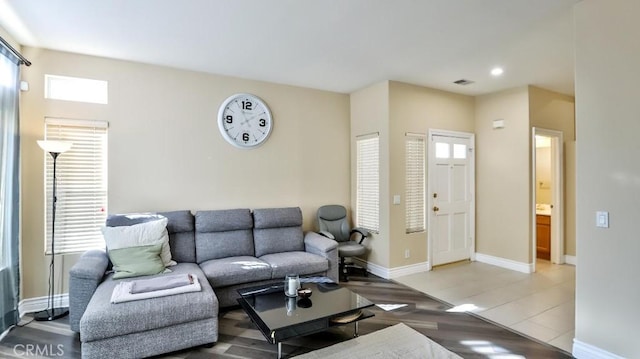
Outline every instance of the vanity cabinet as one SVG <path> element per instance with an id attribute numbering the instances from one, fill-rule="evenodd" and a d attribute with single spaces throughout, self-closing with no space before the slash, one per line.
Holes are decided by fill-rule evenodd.
<path id="1" fill-rule="evenodd" d="M 549 215 L 536 215 L 536 231 L 537 239 L 536 237 L 537 249 L 537 258 L 541 259 L 550 260 L 551 233 L 551 223 Z"/>

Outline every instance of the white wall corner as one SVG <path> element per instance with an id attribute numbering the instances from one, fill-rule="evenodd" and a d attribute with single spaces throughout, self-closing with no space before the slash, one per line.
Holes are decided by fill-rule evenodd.
<path id="1" fill-rule="evenodd" d="M 480 253 L 476 253 L 475 256 L 476 261 L 500 267 L 507 269 L 516 271 L 524 273 L 533 273 L 533 263 L 525 263 L 503 258 Z"/>
<path id="2" fill-rule="evenodd" d="M 565 263 L 568 264 L 576 266 L 577 264 L 577 257 L 575 256 L 569 255 L 565 255 Z"/>
<path id="3" fill-rule="evenodd" d="M 622 357 L 617 355 L 589 344 L 580 341 L 574 338 L 573 343 L 572 355 L 578 359 L 625 359 Z"/>
<path id="4" fill-rule="evenodd" d="M 19 312 L 19 316 L 22 317 L 27 313 L 31 313 L 41 311 L 47 309 L 48 305 L 48 296 L 43 296 L 45 297 L 40 297 L 25 299 L 19 302 L 18 310 Z M 55 308 L 64 307 L 69 307 L 69 301 L 68 292 L 67 293 L 54 295 L 53 302 Z"/>

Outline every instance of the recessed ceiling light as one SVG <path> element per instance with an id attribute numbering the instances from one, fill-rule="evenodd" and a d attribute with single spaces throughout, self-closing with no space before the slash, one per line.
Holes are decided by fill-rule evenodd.
<path id="1" fill-rule="evenodd" d="M 502 75 L 504 71 L 503 70 L 501 67 L 496 67 L 491 70 L 491 74 L 494 76 L 498 76 Z"/>

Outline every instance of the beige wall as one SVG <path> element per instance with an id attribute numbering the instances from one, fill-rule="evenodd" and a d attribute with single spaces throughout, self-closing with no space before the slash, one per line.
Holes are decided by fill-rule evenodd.
<path id="1" fill-rule="evenodd" d="M 575 215 L 576 211 L 575 182 L 575 153 L 572 149 L 575 145 L 575 101 L 573 97 L 529 85 L 529 108 L 530 120 L 533 127 L 563 132 L 564 172 L 564 204 L 565 254 L 575 255 Z"/>
<path id="2" fill-rule="evenodd" d="M 547 204 L 552 204 L 552 199 L 551 190 L 553 183 L 551 176 L 551 147 L 540 147 L 536 149 L 536 181 L 535 185 L 536 189 L 536 203 Z"/>
<path id="3" fill-rule="evenodd" d="M 584 0 L 575 5 L 576 41 L 576 116 L 577 140 L 576 144 L 577 172 L 577 253 L 578 263 L 576 277 L 576 334 L 577 344 L 584 343 L 624 358 L 640 358 L 640 347 L 637 341 L 640 295 L 638 276 L 640 272 L 638 226 L 640 215 L 640 169 L 638 135 L 640 131 L 640 106 L 638 86 L 640 82 L 640 42 L 638 38 L 640 27 L 637 17 L 640 12 L 640 1 L 610 1 Z M 595 228 L 595 211 L 609 211 L 610 228 Z"/>
<path id="4" fill-rule="evenodd" d="M 349 120 L 349 95 L 340 94 L 134 63 L 31 48 L 26 48 L 24 53 L 34 64 L 23 71 L 23 79 L 30 83 L 31 91 L 23 93 L 21 118 L 22 148 L 22 254 L 23 298 L 45 296 L 47 288 L 47 259 L 44 255 L 43 232 L 44 225 L 43 172 L 44 153 L 34 141 L 43 138 L 44 116 L 80 119 L 105 120 L 109 122 L 109 213 L 188 209 L 192 210 L 300 206 L 303 212 L 305 229 L 314 229 L 315 212 L 320 205 L 331 203 L 347 205 L 350 201 Z M 263 146 L 252 150 L 237 149 L 224 141 L 218 130 L 216 119 L 218 108 L 224 99 L 236 92 L 249 92 L 260 96 L 272 108 L 274 127 L 271 137 Z M 109 104 L 105 106 L 43 99 L 43 74 L 53 74 L 109 80 Z M 57 292 L 66 292 L 67 271 L 76 259 L 76 254 L 60 257 Z"/>
<path id="5" fill-rule="evenodd" d="M 380 232 L 367 241 L 369 248 L 368 262 L 390 269 L 415 264 L 427 262 L 427 233 L 406 234 L 404 198 L 405 190 L 405 136 L 406 132 L 427 134 L 429 129 L 438 129 L 468 132 L 473 132 L 474 119 L 474 101 L 471 97 L 393 81 L 383 81 L 351 94 L 352 169 L 352 208 L 355 208 L 356 196 L 355 147 L 356 136 L 376 132 L 380 132 Z M 395 195 L 401 195 L 401 205 L 393 205 L 391 198 Z M 410 252 L 410 258 L 405 258 L 404 253 L 407 248 Z"/>
<path id="6" fill-rule="evenodd" d="M 429 129 L 433 129 L 466 132 L 474 132 L 474 101 L 473 97 L 397 82 L 390 82 L 389 97 L 390 108 L 389 117 L 390 144 L 389 201 L 391 202 L 394 195 L 401 195 L 401 205 L 390 205 L 390 268 L 400 267 L 413 264 L 427 262 L 427 233 L 418 233 L 406 234 L 406 220 L 405 197 L 406 190 L 405 159 L 405 134 L 408 132 L 428 135 Z M 405 250 L 410 250 L 410 257 L 405 259 Z"/>
<path id="7" fill-rule="evenodd" d="M 476 252 L 524 263 L 531 263 L 531 217 L 532 205 L 531 198 L 530 133 L 528 87 L 522 87 L 497 93 L 475 97 L 476 162 Z M 493 129 L 493 122 L 496 118 L 504 120 L 505 127 L 501 129 Z"/>
<path id="8" fill-rule="evenodd" d="M 19 43 L 16 41 L 15 41 L 13 37 L 7 33 L 5 29 L 1 26 L 0 27 L 0 37 L 1 37 L 11 45 L 11 46 L 20 51 L 21 48 Z"/>
<path id="9" fill-rule="evenodd" d="M 44 116 L 109 120 L 109 213 L 121 212 L 188 209 L 194 210 L 243 207 L 302 206 L 306 229 L 315 229 L 314 219 L 317 206 L 330 203 L 343 204 L 355 210 L 355 136 L 376 132 L 380 133 L 381 172 L 380 231 L 365 242 L 370 249 L 367 260 L 388 269 L 427 262 L 426 233 L 405 234 L 404 183 L 404 140 L 406 132 L 427 134 L 429 129 L 476 132 L 476 214 L 476 248 L 478 252 L 526 263 L 530 262 L 530 227 L 529 94 L 539 89 L 525 87 L 477 98 L 391 81 L 384 81 L 347 95 L 120 61 L 30 48 L 25 53 L 35 64 L 22 75 L 31 84 L 31 90 L 23 95 L 22 123 L 23 183 L 23 263 L 31 263 L 23 268 L 23 298 L 42 296 L 46 291 L 47 260 L 43 254 L 43 210 L 42 163 L 44 155 L 34 142 L 43 137 Z M 229 95 L 237 92 L 251 92 L 261 97 L 270 105 L 275 119 L 274 132 L 265 145 L 255 150 L 239 150 L 226 143 L 219 134 L 215 117 L 220 103 Z M 45 73 L 109 80 L 110 105 L 84 104 L 43 99 L 43 77 Z M 65 292 L 67 272 L 78 255 L 60 257 L 57 292 Z M 492 130 L 492 120 L 505 119 L 506 129 Z M 394 194 L 401 194 L 401 205 L 391 205 Z M 540 89 L 540 103 L 545 104 L 546 92 Z M 406 248 L 411 252 L 410 258 L 403 258 Z M 576 246 L 567 243 L 567 254 Z"/>
<path id="10" fill-rule="evenodd" d="M 356 141 L 358 136 L 379 132 L 380 158 L 380 170 L 379 174 L 380 192 L 380 228 L 379 233 L 373 233 L 364 243 L 369 249 L 366 258 L 368 262 L 389 268 L 389 249 L 390 245 L 389 228 L 389 123 L 389 81 L 384 81 L 355 92 L 350 95 L 351 117 L 351 203 L 352 213 L 355 214 L 356 204 Z"/>
<path id="11" fill-rule="evenodd" d="M 534 127 L 559 131 L 563 132 L 565 142 L 575 141 L 575 101 L 573 97 L 544 89 L 534 86 L 528 86 L 529 96 L 529 113 L 531 124 Z"/>

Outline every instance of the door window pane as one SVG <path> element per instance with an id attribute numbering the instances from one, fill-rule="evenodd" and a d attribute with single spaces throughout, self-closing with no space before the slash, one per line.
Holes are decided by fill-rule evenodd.
<path id="1" fill-rule="evenodd" d="M 445 159 L 450 158 L 450 147 L 448 143 L 435 142 L 435 154 L 436 158 L 440 158 Z"/>
<path id="2" fill-rule="evenodd" d="M 467 155 L 467 146 L 463 144 L 455 144 L 453 145 L 454 159 L 466 159 Z"/>

